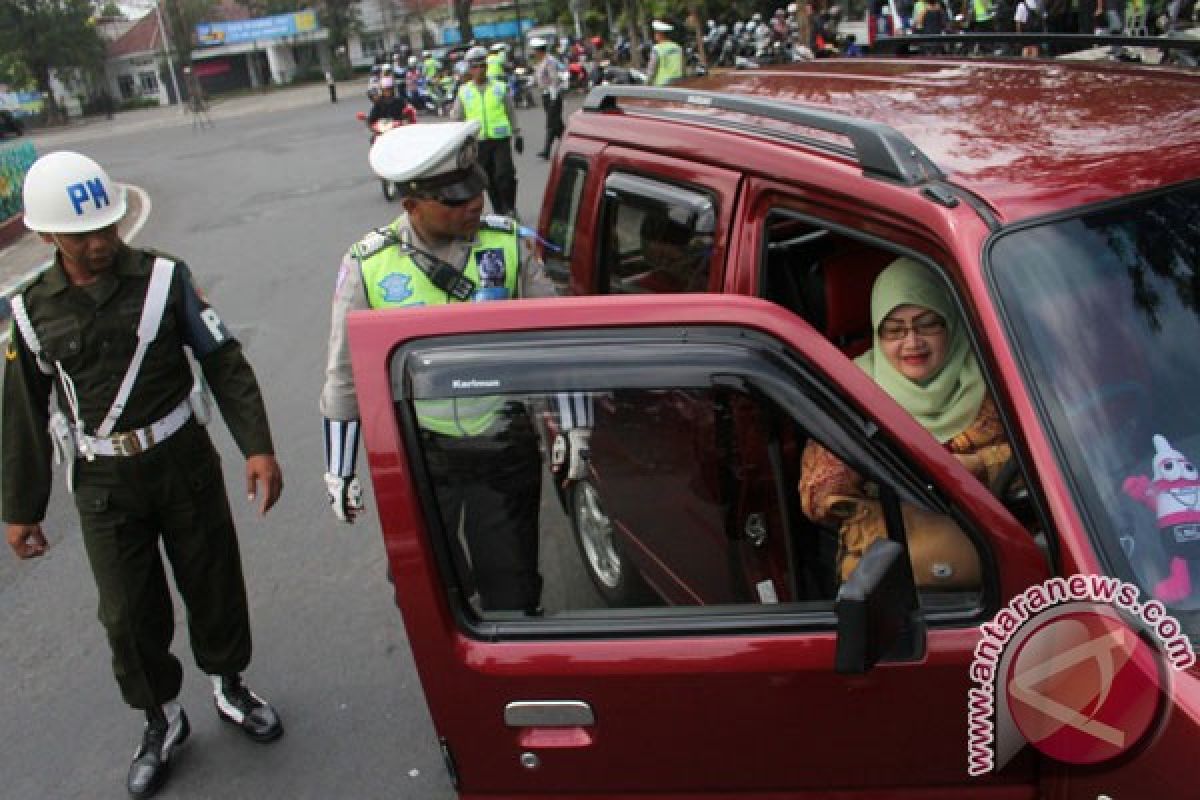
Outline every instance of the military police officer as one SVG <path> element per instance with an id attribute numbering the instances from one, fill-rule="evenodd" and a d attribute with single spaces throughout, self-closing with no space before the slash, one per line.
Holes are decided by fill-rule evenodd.
<path id="1" fill-rule="evenodd" d="M 344 326 L 348 312 L 357 309 L 403 308 L 519 297 L 551 296 L 556 293 L 532 247 L 511 218 L 482 214 L 485 177 L 475 159 L 479 122 L 468 121 L 403 127 L 379 136 L 372 148 L 369 162 L 380 177 L 395 182 L 403 195 L 404 214 L 388 226 L 374 231 L 350 248 L 341 265 L 335 291 L 326 378 L 320 401 L 326 444 L 326 481 L 335 517 L 351 523 L 363 507 L 355 466 L 359 434 L 359 414 Z M 470 564 L 466 575 L 464 553 L 454 553 L 465 583 L 471 578 L 483 609 L 537 611 L 542 581 L 537 569 L 538 519 L 541 468 L 536 439 L 523 408 L 494 397 L 471 397 L 444 401 L 423 401 L 416 407 L 424 451 L 436 476 L 438 500 L 449 530 L 457 531 L 462 517 Z"/>
<path id="2" fill-rule="evenodd" d="M 192 352 L 246 461 L 247 492 L 265 514 L 280 496 L 282 481 L 258 384 L 240 346 L 194 286 L 187 266 L 170 256 L 125 245 L 116 226 L 127 210 L 125 194 L 92 159 L 74 152 L 54 152 L 40 158 L 29 171 L 24 184 L 25 224 L 57 249 L 53 265 L 12 300 L 14 321 L 6 356 L 3 390 L 3 510 L 8 544 L 22 560 L 42 555 L 48 546 L 41 527 L 51 488 L 52 455 L 67 462 L 67 487 L 73 488 L 85 547 L 98 590 L 99 614 L 111 647 L 116 678 L 126 703 L 145 712 L 147 724 L 128 774 L 127 789 L 136 797 L 150 796 L 165 780 L 172 751 L 188 737 L 190 723 L 176 699 L 181 687 L 182 667 L 169 650 L 174 628 L 173 607 L 159 553 L 161 541 L 186 607 L 191 644 L 198 667 L 211 676 L 217 713 L 257 741 L 273 741 L 283 730 L 275 710 L 246 687 L 239 676 L 251 659 L 251 636 L 238 544 L 216 452 L 206 432 L 209 400 L 184 351 Z"/>
<path id="3" fill-rule="evenodd" d="M 487 77 L 487 50 L 478 46 L 468 50 L 465 59 L 468 65 L 469 79 L 460 87 L 451 110 L 451 118 L 459 120 L 471 120 L 479 123 L 478 160 L 486 175 L 488 195 L 494 212 L 501 215 L 514 215 L 516 208 L 517 184 L 510 143 L 519 153 L 523 153 L 523 139 L 515 125 L 516 117 L 511 97 L 505 82 Z"/>

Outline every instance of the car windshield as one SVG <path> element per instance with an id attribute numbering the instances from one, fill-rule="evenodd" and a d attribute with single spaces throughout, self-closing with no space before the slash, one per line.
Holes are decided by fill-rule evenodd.
<path id="1" fill-rule="evenodd" d="M 1200 368 L 1200 186 L 1191 185 L 1164 193 L 1013 231 L 998 238 L 990 249 L 989 265 L 1015 346 L 1081 514 L 1113 575 L 1139 584 L 1144 597 L 1161 598 L 1182 621 L 1194 641 L 1200 633 L 1200 481 L 1193 466 L 1200 457 Z"/>

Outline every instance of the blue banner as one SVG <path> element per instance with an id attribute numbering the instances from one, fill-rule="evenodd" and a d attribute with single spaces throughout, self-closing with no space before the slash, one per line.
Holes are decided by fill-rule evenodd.
<path id="1" fill-rule="evenodd" d="M 237 21 L 196 24 L 196 36 L 199 46 L 214 46 L 280 38 L 318 30 L 316 13 L 312 9 L 288 14 Z"/>
<path id="2" fill-rule="evenodd" d="M 474 25 L 472 26 L 476 40 L 507 39 L 518 38 L 517 20 L 508 20 L 495 23 Z M 458 28 L 455 26 L 442 29 L 442 45 L 453 45 L 461 42 L 461 35 Z M 522 32 L 528 31 L 534 27 L 535 21 L 531 19 L 522 19 L 520 27 Z"/>

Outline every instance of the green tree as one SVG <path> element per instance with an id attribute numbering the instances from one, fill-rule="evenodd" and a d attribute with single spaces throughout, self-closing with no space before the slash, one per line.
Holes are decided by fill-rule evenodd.
<path id="1" fill-rule="evenodd" d="M 106 0 L 98 15 L 102 17 L 124 19 L 126 16 L 114 0 Z"/>
<path id="2" fill-rule="evenodd" d="M 180 69 L 191 64 L 191 52 L 193 48 L 195 27 L 199 22 L 212 21 L 212 11 L 216 4 L 215 0 L 160 0 L 159 8 L 164 11 L 164 22 L 176 67 Z"/>
<path id="3" fill-rule="evenodd" d="M 54 124 L 61 122 L 63 118 L 50 84 L 52 70 L 96 75 L 103 67 L 105 47 L 92 22 L 94 8 L 88 0 L 0 0 L 0 48 L 12 62 L 19 63 L 29 75 L 37 89 L 44 94 L 47 123 Z"/>

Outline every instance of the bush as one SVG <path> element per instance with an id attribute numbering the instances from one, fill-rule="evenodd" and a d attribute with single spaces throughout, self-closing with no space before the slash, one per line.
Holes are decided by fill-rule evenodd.
<path id="1" fill-rule="evenodd" d="M 118 109 L 122 111 L 159 107 L 160 104 L 156 98 L 144 97 L 140 97 L 131 98 L 120 102 Z"/>

